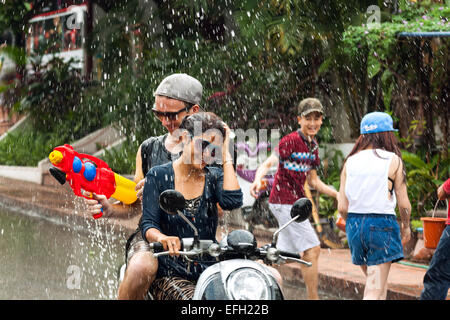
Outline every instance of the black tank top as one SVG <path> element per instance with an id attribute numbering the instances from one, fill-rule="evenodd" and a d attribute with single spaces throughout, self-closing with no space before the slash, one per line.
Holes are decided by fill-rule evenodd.
<path id="1" fill-rule="evenodd" d="M 180 157 L 181 153 L 177 154 L 173 154 L 169 152 L 166 148 L 164 144 L 168 134 L 167 134 L 156 137 L 151 137 L 143 142 L 141 145 L 141 149 L 142 169 L 144 177 L 152 167 L 168 163 L 177 159 Z M 136 229 L 130 236 L 127 241 L 126 245 L 125 256 L 125 261 L 127 261 L 127 257 L 130 246 L 133 239 L 137 234 L 141 232 L 139 227 L 141 222 L 142 217 L 141 215 L 138 225 Z"/>
<path id="2" fill-rule="evenodd" d="M 164 144 L 168 134 L 156 137 L 151 137 L 143 142 L 141 145 L 141 149 L 142 169 L 144 177 L 152 167 L 159 165 L 165 164 L 173 161 L 179 158 L 181 153 L 173 154 L 167 150 Z"/>

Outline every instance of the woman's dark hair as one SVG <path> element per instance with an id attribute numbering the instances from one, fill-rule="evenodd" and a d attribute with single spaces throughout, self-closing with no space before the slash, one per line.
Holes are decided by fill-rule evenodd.
<path id="1" fill-rule="evenodd" d="M 184 129 L 188 131 L 191 136 L 193 136 L 196 134 L 203 133 L 211 129 L 215 129 L 219 130 L 223 137 L 225 137 L 225 133 L 224 124 L 221 118 L 215 114 L 211 112 L 198 112 L 184 118 L 181 123 L 179 127 L 180 129 Z M 198 126 L 201 125 L 201 132 L 196 131 L 195 129 L 200 127 Z"/>
<path id="2" fill-rule="evenodd" d="M 368 149 L 368 147 L 372 148 L 376 156 L 382 158 L 378 153 L 377 155 L 376 149 L 382 149 L 396 154 L 399 158 L 402 164 L 403 163 L 401 151 L 398 144 L 398 141 L 393 132 L 389 131 L 384 132 L 364 134 L 361 134 L 359 138 L 357 139 L 353 148 L 344 161 L 342 168 L 343 168 L 348 158 L 362 150 Z M 406 173 L 404 169 L 403 174 L 405 182 L 406 180 Z"/>

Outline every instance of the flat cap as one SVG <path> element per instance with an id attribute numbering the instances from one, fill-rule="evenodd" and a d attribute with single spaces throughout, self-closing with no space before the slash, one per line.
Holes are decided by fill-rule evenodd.
<path id="1" fill-rule="evenodd" d="M 177 73 L 166 77 L 162 81 L 157 88 L 154 94 L 155 95 L 165 96 L 170 98 L 187 102 L 196 105 L 200 105 L 202 97 L 202 92 L 203 88 L 201 83 L 193 77 L 183 73 Z"/>

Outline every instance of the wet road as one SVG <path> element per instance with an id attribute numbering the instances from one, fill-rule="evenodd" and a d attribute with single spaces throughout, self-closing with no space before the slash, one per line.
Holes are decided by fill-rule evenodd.
<path id="1" fill-rule="evenodd" d="M 116 299 L 118 281 L 116 277 L 117 269 L 123 261 L 124 236 L 102 233 L 98 227 L 86 226 L 73 227 L 57 217 L 49 219 L 44 217 L 38 217 L 32 212 L 25 212 L 0 207 L 0 299 Z"/>
<path id="2" fill-rule="evenodd" d="M 127 236 L 123 233 L 102 231 L 99 227 L 101 220 L 80 225 L 76 225 L 75 221 L 64 221 L 57 216 L 51 218 L 40 216 L 34 213 L 11 208 L 4 208 L 0 203 L 0 299 L 31 299 L 48 300 L 59 299 L 63 300 L 72 299 L 116 299 L 118 286 L 117 275 L 117 270 L 124 260 L 124 248 Z M 293 286 L 286 283 L 284 290 L 285 298 L 291 300 L 306 300 L 306 291 L 304 286 Z M 322 300 L 337 299 L 342 299 L 320 290 L 319 295 Z"/>

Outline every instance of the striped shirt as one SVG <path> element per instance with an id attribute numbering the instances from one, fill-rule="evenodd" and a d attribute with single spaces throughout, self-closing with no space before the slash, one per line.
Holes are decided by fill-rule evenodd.
<path id="1" fill-rule="evenodd" d="M 318 144 L 314 138 L 310 143 L 306 137 L 298 130 L 282 138 L 279 144 L 275 149 L 279 158 L 279 162 L 278 169 L 275 176 L 274 182 L 269 199 L 269 203 L 280 204 L 293 204 L 295 201 L 304 196 L 304 185 L 306 180 L 307 174 L 310 170 L 317 170 L 320 165 L 320 161 L 318 153 Z"/>

